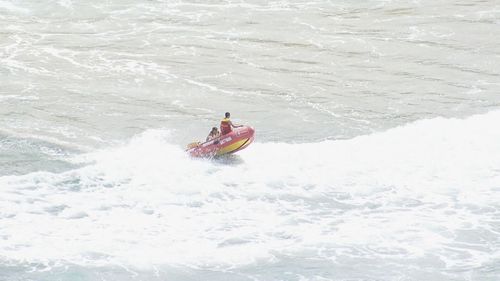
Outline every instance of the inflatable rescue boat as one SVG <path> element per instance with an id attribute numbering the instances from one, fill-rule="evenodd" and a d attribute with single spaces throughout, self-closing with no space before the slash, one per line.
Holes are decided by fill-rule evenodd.
<path id="1" fill-rule="evenodd" d="M 233 128 L 231 132 L 227 134 L 223 135 L 203 143 L 193 143 L 188 146 L 187 152 L 193 157 L 213 157 L 228 154 L 234 153 L 245 148 L 253 142 L 254 138 L 254 128 L 247 126 Z"/>

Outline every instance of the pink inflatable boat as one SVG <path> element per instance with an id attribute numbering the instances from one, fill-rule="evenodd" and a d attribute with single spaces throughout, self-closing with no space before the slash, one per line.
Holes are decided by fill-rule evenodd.
<path id="1" fill-rule="evenodd" d="M 234 153 L 241 150 L 245 148 L 253 142 L 254 138 L 254 129 L 249 126 L 242 126 L 244 127 L 233 128 L 232 132 L 206 142 L 202 143 L 193 143 L 189 145 L 187 151 L 191 156 L 196 157 L 213 157 L 228 154 Z"/>

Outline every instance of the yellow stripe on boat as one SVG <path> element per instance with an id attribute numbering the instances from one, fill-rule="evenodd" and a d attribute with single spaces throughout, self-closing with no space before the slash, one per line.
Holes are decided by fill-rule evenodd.
<path id="1" fill-rule="evenodd" d="M 234 143 L 224 147 L 218 151 L 217 152 L 216 154 L 217 156 L 225 154 L 230 153 L 240 148 L 244 143 L 248 141 L 248 138 L 247 138 L 237 141 Z"/>

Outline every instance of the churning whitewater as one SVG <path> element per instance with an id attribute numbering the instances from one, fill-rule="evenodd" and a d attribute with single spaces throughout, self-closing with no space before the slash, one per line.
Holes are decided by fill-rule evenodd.
<path id="1" fill-rule="evenodd" d="M 261 274 L 281 275 L 275 267 L 286 267 L 291 279 L 299 279 L 306 267 L 313 275 L 304 279 L 317 280 L 331 276 L 384 280 L 391 271 L 391 280 L 400 280 L 410 270 L 414 276 L 452 279 L 462 275 L 476 281 L 475 276 L 495 276 L 500 273 L 495 267 L 500 259 L 499 226 L 500 130 L 493 129 L 500 118 L 500 110 L 463 119 L 438 118 L 420 121 L 383 132 L 351 139 L 300 144 L 261 143 L 237 156 L 216 161 L 190 159 L 180 147 L 169 143 L 172 133 L 162 130 L 149 130 L 135 137 L 127 144 L 80 155 L 68 160 L 81 167 L 61 173 L 36 172 L 20 176 L 1 177 L 2 238 L 0 242 L 3 259 L 18 266 L 39 264 L 44 270 L 71 265 L 91 268 L 120 267 L 160 271 L 168 266 L 177 268 L 210 269 L 217 279 L 228 273 L 239 273 L 235 280 L 250 280 Z M 364 264 L 358 273 L 346 272 L 355 264 Z M 170 277 L 167 269 L 160 277 Z"/>
<path id="2" fill-rule="evenodd" d="M 499 281 L 500 271 L 500 5 L 498 1 L 426 0 L 376 0 L 356 1 L 334 0 L 211 0 L 112 0 L 104 1 L 44 0 L 0 0 L 0 281 L 191 281 L 195 280 L 218 281 Z M 232 156 L 215 159 L 192 159 L 185 150 L 187 144 L 204 140 L 212 127 L 218 126 L 228 110 L 234 123 L 255 128 L 255 142 Z"/>

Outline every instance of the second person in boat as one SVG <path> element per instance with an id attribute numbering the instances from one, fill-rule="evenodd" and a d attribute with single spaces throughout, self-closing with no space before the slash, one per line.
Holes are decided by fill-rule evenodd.
<path id="1" fill-rule="evenodd" d="M 220 134 L 219 130 L 215 127 L 213 127 L 206 139 L 206 141 L 208 141 L 216 138 L 220 136 Z"/>

